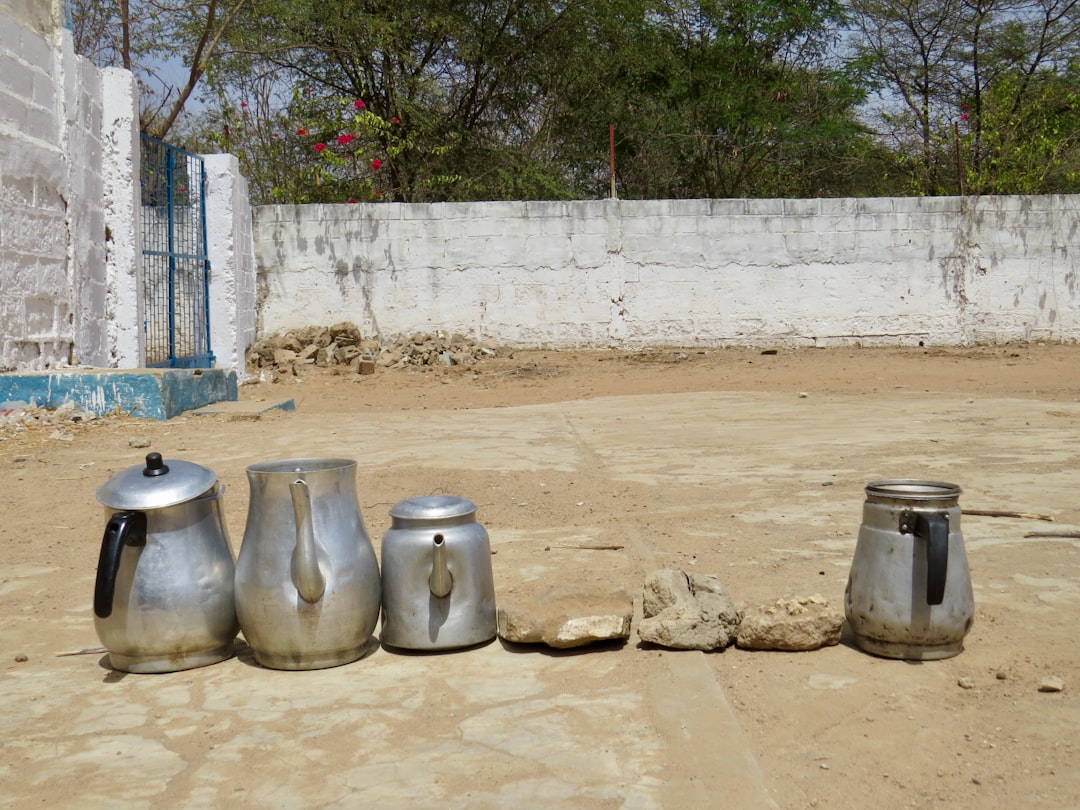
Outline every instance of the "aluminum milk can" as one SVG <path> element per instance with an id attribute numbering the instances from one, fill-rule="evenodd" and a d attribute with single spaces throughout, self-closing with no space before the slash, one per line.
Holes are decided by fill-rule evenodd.
<path id="1" fill-rule="evenodd" d="M 874 481 L 866 486 L 863 516 L 845 595 L 845 614 L 857 645 L 865 651 L 888 658 L 916 660 L 944 659 L 959 654 L 974 617 L 973 592 L 960 524 L 959 487 L 950 483 L 906 479 Z"/>

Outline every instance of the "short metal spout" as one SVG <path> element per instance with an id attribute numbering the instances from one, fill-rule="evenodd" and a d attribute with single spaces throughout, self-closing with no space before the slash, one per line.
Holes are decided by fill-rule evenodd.
<path id="1" fill-rule="evenodd" d="M 439 599 L 449 595 L 453 585 L 453 580 L 447 566 L 445 542 L 443 534 L 434 534 L 432 548 L 432 572 L 429 578 L 429 587 L 432 594 Z"/>

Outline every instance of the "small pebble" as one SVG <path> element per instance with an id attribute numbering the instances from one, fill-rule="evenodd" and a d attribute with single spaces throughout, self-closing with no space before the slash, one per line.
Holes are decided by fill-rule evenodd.
<path id="1" fill-rule="evenodd" d="M 1060 677 L 1054 676 L 1047 676 L 1041 680 L 1038 687 L 1038 691 L 1052 693 L 1064 691 L 1065 686 L 1064 682 Z"/>
<path id="2" fill-rule="evenodd" d="M 973 679 L 967 676 L 962 676 L 958 678 L 957 685 L 964 689 L 971 689 L 975 687 L 975 683 Z"/>
<path id="3" fill-rule="evenodd" d="M 800 392 L 798 395 L 799 398 L 808 398 L 809 396 L 810 395 L 806 392 Z"/>
<path id="4" fill-rule="evenodd" d="M 998 671 L 995 676 L 997 680 L 1006 680 L 1007 678 L 1007 674 L 1003 671 Z"/>
<path id="5" fill-rule="evenodd" d="M 129 438 L 128 445 L 133 448 L 144 448 L 149 447 L 151 443 L 149 439 L 144 437 Z"/>
<path id="6" fill-rule="evenodd" d="M 14 661 L 18 663 L 23 663 L 29 660 L 27 655 L 23 654 L 19 654 L 14 657 Z"/>

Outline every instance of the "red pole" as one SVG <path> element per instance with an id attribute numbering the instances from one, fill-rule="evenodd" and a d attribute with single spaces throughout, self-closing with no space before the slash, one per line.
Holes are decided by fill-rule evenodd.
<path id="1" fill-rule="evenodd" d="M 614 125 L 609 125 L 609 151 L 610 173 L 610 199 L 617 199 L 615 169 L 615 129 Z"/>

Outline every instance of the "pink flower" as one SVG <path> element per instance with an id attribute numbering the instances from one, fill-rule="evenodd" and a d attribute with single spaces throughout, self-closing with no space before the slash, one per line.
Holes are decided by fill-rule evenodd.
<path id="1" fill-rule="evenodd" d="M 395 125 L 399 125 L 400 123 L 400 119 L 396 116 L 391 119 L 391 123 Z"/>
<path id="2" fill-rule="evenodd" d="M 970 109 L 969 105 L 966 103 L 962 103 L 961 108 L 962 110 L 966 111 Z"/>
<path id="3" fill-rule="evenodd" d="M 340 134 L 337 139 L 338 145 L 346 145 L 352 142 L 355 138 L 355 136 L 351 134 Z"/>
<path id="4" fill-rule="evenodd" d="M 240 106 L 242 107 L 240 108 L 246 108 L 248 107 L 248 103 L 246 102 L 241 102 Z"/>
<path id="5" fill-rule="evenodd" d="M 276 139 L 276 138 L 280 138 L 280 134 L 275 132 L 276 133 L 272 133 L 272 137 Z"/>
<path id="6" fill-rule="evenodd" d="M 354 108 L 358 110 L 366 108 L 365 102 L 362 100 L 355 100 L 353 103 Z"/>
<path id="7" fill-rule="evenodd" d="M 960 118 L 965 121 L 969 119 L 969 114 L 967 113 L 963 113 Z"/>
<path id="8" fill-rule="evenodd" d="M 313 148 L 316 153 L 321 153 L 326 147 L 325 143 L 320 142 L 315 144 Z"/>
<path id="9" fill-rule="evenodd" d="M 348 204 L 355 204 L 356 202 L 357 201 L 353 198 L 349 198 L 347 201 Z"/>
<path id="10" fill-rule="evenodd" d="M 297 135 L 302 137 L 307 135 L 308 134 L 306 129 L 302 128 L 301 128 L 296 131 Z"/>
<path id="11" fill-rule="evenodd" d="M 370 166 L 373 171 L 377 171 L 381 168 L 382 162 L 380 159 L 376 158 L 371 161 Z"/>

